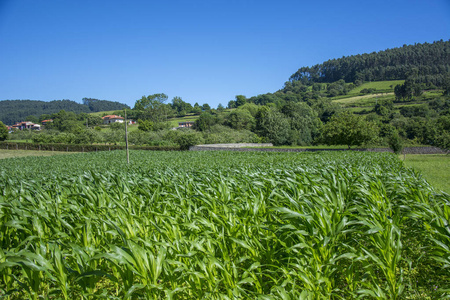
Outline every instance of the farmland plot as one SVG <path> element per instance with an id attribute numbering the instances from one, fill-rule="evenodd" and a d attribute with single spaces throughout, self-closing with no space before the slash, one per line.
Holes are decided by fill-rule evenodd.
<path id="1" fill-rule="evenodd" d="M 436 191 L 414 171 L 407 168 L 392 154 L 343 152 L 322 153 L 131 152 L 131 165 L 125 165 L 125 152 L 115 151 L 54 157 L 7 159 L 0 161 L 0 296 L 9 299 L 266 299 L 347 299 L 351 298 L 404 299 L 442 298 L 449 295 L 450 237 L 450 196 Z"/>

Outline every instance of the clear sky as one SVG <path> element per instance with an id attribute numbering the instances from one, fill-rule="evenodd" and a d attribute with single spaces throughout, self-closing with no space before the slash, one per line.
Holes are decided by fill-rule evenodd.
<path id="1" fill-rule="evenodd" d="M 133 0 L 0 0 L 0 99 L 62 100 L 68 99 L 80 102 L 85 97 L 117 101 L 133 106 L 136 100 L 145 95 L 165 92 L 171 100 L 175 95 L 190 103 L 207 103 L 214 107 L 221 103 L 225 105 L 237 95 L 253 96 L 278 90 L 298 68 L 317 64 L 332 58 L 383 50 L 404 45 L 450 39 L 450 0 L 380 0 L 376 1 L 352 0 L 317 0 L 313 1 L 291 0 L 207 0 L 175 1 Z"/>

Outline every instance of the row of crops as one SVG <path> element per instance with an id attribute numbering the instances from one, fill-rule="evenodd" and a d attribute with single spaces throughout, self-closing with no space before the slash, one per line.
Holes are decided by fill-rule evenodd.
<path id="1" fill-rule="evenodd" d="M 435 190 L 414 171 L 405 169 L 401 161 L 391 154 L 342 152 L 301 153 L 157 152 L 134 151 L 130 153 L 131 164 L 127 166 L 124 151 L 116 151 L 53 157 L 7 159 L 0 161 L 0 298 L 15 299 L 348 299 L 356 298 L 399 299 L 438 299 L 450 296 L 450 197 Z"/>

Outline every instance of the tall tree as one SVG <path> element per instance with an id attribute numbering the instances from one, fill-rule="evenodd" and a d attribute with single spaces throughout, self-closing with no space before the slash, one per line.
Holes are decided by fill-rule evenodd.
<path id="1" fill-rule="evenodd" d="M 254 125 L 255 120 L 249 111 L 245 109 L 236 109 L 231 112 L 227 117 L 227 123 L 231 128 L 239 130 L 246 129 L 251 130 Z"/>
<path id="2" fill-rule="evenodd" d="M 274 108 L 270 108 L 266 106 L 262 106 L 258 112 L 256 116 L 256 120 L 255 131 L 258 135 L 264 138 L 275 145 L 285 145 L 289 143 L 290 129 L 290 125 L 288 119 L 281 113 Z"/>
<path id="3" fill-rule="evenodd" d="M 291 144 L 302 145 L 310 145 L 313 141 L 319 134 L 322 124 L 315 111 L 309 106 L 305 103 L 296 103 L 290 102 L 281 108 L 281 112 L 288 118 L 290 124 L 291 130 Z"/>
<path id="4" fill-rule="evenodd" d="M 247 101 L 246 97 L 242 95 L 237 95 L 235 98 L 236 107 L 239 107 L 245 104 Z"/>
<path id="5" fill-rule="evenodd" d="M 372 140 L 377 136 L 378 130 L 374 124 L 367 121 L 362 117 L 355 115 L 349 111 L 345 111 L 345 112 L 332 116 L 329 122 L 324 125 L 322 132 L 322 140 L 325 144 L 332 145 L 347 145 L 349 149 L 353 146 L 359 146 Z"/>
<path id="6" fill-rule="evenodd" d="M 0 121 L 0 141 L 3 141 L 7 139 L 8 135 L 8 128 L 3 124 L 4 123 Z"/>
<path id="7" fill-rule="evenodd" d="M 163 93 L 159 94 L 155 94 L 147 96 L 148 97 L 144 96 L 135 102 L 134 110 L 139 111 L 138 118 L 144 120 L 148 119 L 155 123 L 165 122 L 170 117 L 173 115 L 173 109 L 169 104 L 165 104 L 168 98 L 168 96 Z"/>

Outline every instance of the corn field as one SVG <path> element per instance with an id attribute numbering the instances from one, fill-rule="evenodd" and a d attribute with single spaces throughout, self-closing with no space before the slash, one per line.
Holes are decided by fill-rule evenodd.
<path id="1" fill-rule="evenodd" d="M 393 154 L 344 152 L 303 153 L 169 152 L 131 151 L 130 156 L 131 164 L 127 166 L 124 151 L 115 151 L 52 157 L 5 159 L 0 162 L 0 298 L 5 299 L 356 299 L 435 299 L 450 298 L 450 196 L 434 189 L 417 173 L 407 168 Z"/>

